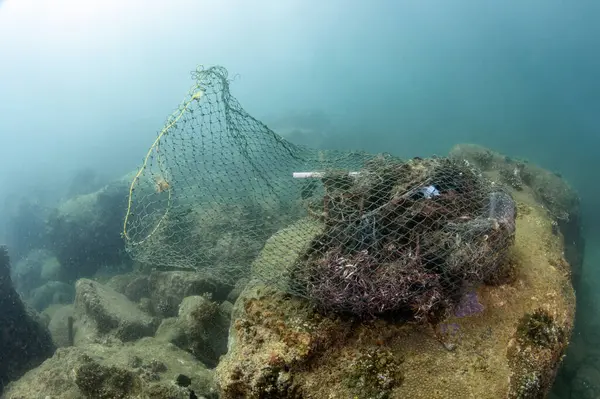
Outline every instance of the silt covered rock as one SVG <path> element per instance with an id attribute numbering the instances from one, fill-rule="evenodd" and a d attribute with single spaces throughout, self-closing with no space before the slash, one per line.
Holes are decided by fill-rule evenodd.
<path id="1" fill-rule="evenodd" d="M 211 371 L 189 354 L 171 345 L 166 345 L 151 338 L 144 338 L 133 344 L 119 344 L 108 346 L 97 344 L 87 344 L 81 347 L 59 348 L 54 356 L 35 369 L 30 371 L 17 381 L 9 385 L 5 393 L 7 398 L 43 398 L 47 397 L 75 399 L 94 398 L 163 398 L 184 399 L 195 397 L 215 398 L 215 389 Z M 178 385 L 177 381 L 183 379 L 179 376 L 187 376 L 188 386 Z"/>
<path id="2" fill-rule="evenodd" d="M 157 326 L 157 320 L 139 309 L 137 305 L 130 301 L 123 295 L 93 280 L 81 279 L 76 284 L 75 308 L 77 322 L 79 329 L 77 339 L 87 339 L 94 337 L 110 336 L 125 342 L 135 340 L 145 336 L 152 336 Z"/>
<path id="3" fill-rule="evenodd" d="M 190 296 L 183 299 L 179 309 L 178 317 L 164 319 L 155 335 L 158 340 L 172 343 L 183 349 L 188 351 L 205 364 L 210 367 L 216 366 L 220 356 L 226 352 L 227 336 L 230 318 L 224 306 L 212 301 L 206 296 Z"/>

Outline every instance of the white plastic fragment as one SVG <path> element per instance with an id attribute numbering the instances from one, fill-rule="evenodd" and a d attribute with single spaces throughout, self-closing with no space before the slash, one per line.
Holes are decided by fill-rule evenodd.
<path id="1" fill-rule="evenodd" d="M 433 197 L 439 196 L 440 194 L 439 190 L 434 186 L 433 185 L 429 185 L 429 186 L 424 187 L 419 190 L 423 195 L 425 198 L 429 199 Z"/>

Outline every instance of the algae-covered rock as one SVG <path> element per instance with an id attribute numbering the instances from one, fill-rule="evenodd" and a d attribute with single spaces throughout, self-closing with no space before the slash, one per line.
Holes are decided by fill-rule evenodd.
<path id="1" fill-rule="evenodd" d="M 548 310 L 541 307 L 530 313 L 522 316 L 519 322 L 515 336 L 510 342 L 508 352 L 512 373 L 510 381 L 511 385 L 509 398 L 541 398 L 545 397 L 553 383 L 568 342 L 568 338 L 562 326 L 558 324 Z"/>
<path id="2" fill-rule="evenodd" d="M 77 369 L 75 375 L 75 383 L 85 397 L 93 397 L 101 399 L 118 398 L 139 396 L 141 392 L 141 379 L 136 376 L 133 372 L 113 366 L 102 365 L 90 359 L 85 359 Z"/>
<path id="3" fill-rule="evenodd" d="M 158 340 L 172 343 L 189 352 L 209 367 L 214 367 L 218 362 L 220 356 L 226 352 L 227 338 L 227 333 L 229 326 L 230 316 L 225 307 L 218 304 L 203 296 L 191 296 L 184 298 L 179 308 L 178 318 L 168 318 L 163 320 L 155 335 Z"/>
<path id="4" fill-rule="evenodd" d="M 136 305 L 121 294 L 108 287 L 88 279 L 80 279 L 76 285 L 76 291 L 75 306 L 76 314 L 81 331 L 87 331 L 89 335 L 96 337 L 107 335 L 113 336 L 122 341 L 131 341 L 146 336 L 153 336 L 157 326 L 157 320 L 144 312 Z"/>
<path id="5" fill-rule="evenodd" d="M 67 347 L 73 345 L 74 335 L 73 323 L 74 317 L 74 305 L 54 305 L 51 312 L 51 316 L 48 328 L 51 334 L 54 344 L 58 347 Z"/>
<path id="6" fill-rule="evenodd" d="M 545 397 L 551 387 L 556 370 L 565 352 L 573 325 L 575 298 L 570 279 L 570 266 L 564 258 L 562 237 L 554 233 L 553 220 L 528 189 L 513 192 L 518 208 L 515 241 L 510 258 L 513 277 L 492 286 L 481 286 L 470 297 L 476 312 L 458 312 L 435 327 L 379 319 L 363 323 L 318 314 L 308 302 L 254 281 L 246 287 L 234 306 L 228 351 L 216 369 L 217 381 L 223 398 L 468 398 L 514 398 Z M 283 264 L 295 261 L 302 248 L 286 248 L 285 229 L 269 240 L 253 267 L 260 270 L 263 257 L 280 256 Z M 305 224 L 306 243 L 319 231 L 310 224 Z M 296 237 L 303 226 L 298 224 L 289 228 Z"/>
<path id="7" fill-rule="evenodd" d="M 235 284 L 233 288 L 229 293 L 227 297 L 227 300 L 232 303 L 236 303 L 235 302 L 249 281 L 249 278 L 243 277 L 242 276 Z"/>
<path id="8" fill-rule="evenodd" d="M 148 289 L 150 293 L 149 297 L 152 300 L 160 314 L 167 316 L 172 316 L 177 314 L 179 306 L 185 297 L 197 295 L 210 295 L 213 300 L 224 300 L 232 287 L 228 285 L 210 275 L 192 271 L 153 271 L 148 278 Z"/>
<path id="9" fill-rule="evenodd" d="M 132 301 L 138 302 L 143 298 L 147 299 L 147 306 L 153 315 L 161 317 L 173 317 L 177 315 L 179 307 L 183 299 L 189 296 L 209 295 L 213 299 L 219 301 L 226 298 L 232 287 L 215 278 L 214 276 L 200 272 L 190 271 L 160 271 L 156 270 L 146 274 L 138 272 L 114 276 L 107 282 L 108 286 L 123 294 Z"/>
<path id="10" fill-rule="evenodd" d="M 161 343 L 152 338 L 144 338 L 133 344 L 119 344 L 111 346 L 95 344 L 89 344 L 79 347 L 59 348 L 53 357 L 8 386 L 5 393 L 6 399 L 29 398 L 58 398 L 73 399 L 96 398 L 159 398 L 187 399 L 193 397 L 191 392 L 198 397 L 214 397 L 215 391 L 212 372 L 188 353 L 172 345 Z M 181 375 L 188 377 L 189 384 L 186 388 L 175 383 Z"/>

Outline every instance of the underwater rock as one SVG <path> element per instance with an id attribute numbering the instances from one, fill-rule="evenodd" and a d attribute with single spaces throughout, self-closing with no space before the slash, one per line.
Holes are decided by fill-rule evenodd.
<path id="1" fill-rule="evenodd" d="M 223 309 L 220 305 L 203 296 L 191 296 L 184 298 L 179 308 L 178 318 L 170 318 L 163 320 L 155 335 L 158 340 L 172 343 L 188 351 L 209 367 L 215 367 L 219 359 L 227 350 L 227 336 L 230 318 L 227 306 Z"/>
<path id="2" fill-rule="evenodd" d="M 85 397 L 114 398 L 119 398 L 136 396 L 141 393 L 141 379 L 132 372 L 115 366 L 104 366 L 90 359 L 86 359 L 76 370 L 75 382 L 79 389 Z"/>
<path id="3" fill-rule="evenodd" d="M 137 302 L 146 297 L 152 310 L 152 314 L 161 317 L 173 317 L 177 315 L 179 307 L 183 299 L 188 296 L 209 294 L 213 300 L 221 301 L 225 299 L 232 287 L 224 284 L 213 277 L 200 272 L 190 271 L 153 271 L 148 275 L 131 273 L 115 276 L 106 284 L 126 296 L 131 300 Z"/>
<path id="4" fill-rule="evenodd" d="M 228 320 L 230 320 L 233 312 L 233 303 L 232 303 L 228 301 L 223 301 L 220 306 L 220 310 L 222 313 L 222 314 L 226 316 Z"/>
<path id="5" fill-rule="evenodd" d="M 35 311 L 22 302 L 14 288 L 10 276 L 10 261 L 5 247 L 0 247 L 0 390 L 6 383 L 19 377 L 28 370 L 38 365 L 53 354 L 55 349 L 50 334 Z"/>
<path id="6" fill-rule="evenodd" d="M 118 344 L 111 346 L 89 344 L 79 347 L 59 348 L 53 357 L 8 386 L 5 393 L 7 398 L 42 398 L 46 397 L 79 399 L 90 398 L 134 398 L 132 397 L 187 399 L 193 397 L 191 391 L 198 397 L 215 398 L 216 389 L 214 385 L 212 372 L 190 354 L 172 345 L 159 342 L 152 338 L 146 337 L 133 344 Z M 181 375 L 189 376 L 189 387 L 181 387 L 176 384 L 176 379 Z"/>
<path id="7" fill-rule="evenodd" d="M 279 287 L 287 288 L 291 276 L 294 269 L 294 265 L 300 255 L 304 253 L 310 246 L 313 240 L 316 236 L 324 231 L 323 223 L 309 218 L 303 218 L 272 235 L 266 242 L 262 250 L 256 259 L 252 264 L 252 271 L 253 275 L 260 276 L 261 280 Z"/>
<path id="8" fill-rule="evenodd" d="M 56 347 L 67 347 L 73 345 L 74 333 L 74 329 L 72 325 L 70 326 L 69 318 L 73 319 L 75 315 L 75 310 L 73 305 L 65 305 L 61 306 L 54 306 L 50 312 L 50 321 L 48 327 L 52 337 L 52 339 Z"/>
<path id="9" fill-rule="evenodd" d="M 404 398 L 461 397 L 500 398 L 546 397 L 570 338 L 574 319 L 575 298 L 570 279 L 570 266 L 563 257 L 563 240 L 552 232 L 552 220 L 529 190 L 513 192 L 519 210 L 516 222 L 515 243 L 510 256 L 515 269 L 514 278 L 501 284 L 479 287 L 467 302 L 468 317 L 451 316 L 435 329 L 422 325 L 381 319 L 360 322 L 319 314 L 308 302 L 255 282 L 247 286 L 234 305 L 227 353 L 216 368 L 217 381 L 223 398 L 294 398 L 305 397 L 328 398 L 369 397 Z M 260 270 L 262 260 L 269 254 L 281 254 L 281 263 L 294 262 L 299 254 L 298 248 L 284 248 L 285 233 L 297 237 L 299 233 L 291 227 L 278 233 L 268 241 L 253 267 Z M 306 225 L 306 235 L 318 234 Z"/>
<path id="10" fill-rule="evenodd" d="M 153 336 L 157 326 L 157 320 L 140 310 L 138 306 L 119 293 L 108 287 L 88 279 L 80 279 L 76 284 L 75 308 L 78 325 L 83 336 L 89 334 L 98 337 L 109 335 L 125 342 L 135 340 L 145 336 Z"/>
<path id="11" fill-rule="evenodd" d="M 231 287 L 222 283 L 210 276 L 198 272 L 190 271 L 164 271 L 166 272 L 155 271 L 150 274 L 149 279 L 149 285 L 150 297 L 157 307 L 157 311 L 166 316 L 176 315 L 179 307 L 183 299 L 188 296 L 209 294 L 213 300 L 220 301 L 225 299 Z"/>
<path id="12" fill-rule="evenodd" d="M 42 249 L 36 249 L 31 251 L 24 257 L 19 260 L 14 266 L 11 271 L 11 276 L 15 289 L 27 298 L 29 297 L 31 290 L 42 285 L 43 283 L 53 279 L 53 274 L 55 270 L 60 269 L 60 264 L 55 256 L 49 251 Z"/>
<path id="13" fill-rule="evenodd" d="M 55 281 L 59 280 L 61 272 L 61 265 L 57 258 L 52 254 L 48 252 L 48 256 L 44 260 L 42 264 L 41 271 L 40 275 L 43 281 Z"/>
<path id="14" fill-rule="evenodd" d="M 549 313 L 547 309 L 541 307 L 521 317 L 515 334 L 509 345 L 507 353 L 513 373 L 510 378 L 511 389 L 509 398 L 542 398 L 548 394 L 553 384 L 568 343 L 568 337 L 563 327 L 556 323 L 555 317 Z"/>
<path id="15" fill-rule="evenodd" d="M 233 304 L 237 299 L 247 284 L 248 284 L 249 280 L 248 278 L 243 277 L 236 282 L 233 288 L 229 293 L 227 297 L 227 300 Z"/>
<path id="16" fill-rule="evenodd" d="M 576 191 L 560 175 L 544 169 L 525 160 L 514 159 L 481 146 L 472 144 L 460 144 L 451 149 L 450 156 L 457 159 L 464 159 L 483 169 L 485 175 L 494 180 L 506 183 L 514 188 L 518 186 L 518 190 L 522 190 L 525 195 L 534 197 L 544 207 L 553 223 L 553 231 L 560 231 L 564 238 L 565 257 L 570 264 L 573 284 L 576 290 L 579 289 L 582 274 L 584 246 L 585 245 L 581 230 L 581 218 L 580 201 Z"/>
<path id="17" fill-rule="evenodd" d="M 28 301 L 36 310 L 41 311 L 51 305 L 72 303 L 75 296 L 75 290 L 72 285 L 58 281 L 49 281 L 41 286 L 31 291 L 31 295 Z"/>
<path id="18" fill-rule="evenodd" d="M 92 277 L 103 265 L 118 265 L 130 263 L 130 258 L 126 255 L 124 243 L 121 237 L 123 218 L 127 208 L 127 194 L 129 187 L 128 181 L 122 179 L 109 184 L 96 192 L 71 198 L 60 204 L 50 215 L 47 222 L 49 246 L 58 259 L 61 265 L 59 280 L 67 282 L 72 282 L 82 277 Z"/>
<path id="19" fill-rule="evenodd" d="M 507 178 L 518 180 L 522 190 L 519 194 L 534 198 L 545 207 L 546 213 L 551 222 L 550 228 L 553 235 L 559 236 L 564 249 L 564 256 L 570 265 L 571 273 L 571 282 L 578 294 L 576 298 L 578 311 L 577 313 L 576 330 L 583 334 L 585 339 L 593 341 L 594 336 L 600 337 L 596 328 L 587 328 L 589 318 L 592 314 L 589 302 L 582 302 L 585 298 L 589 298 L 585 291 L 589 289 L 583 279 L 583 257 L 585 249 L 585 241 L 582 234 L 582 219 L 578 195 L 560 175 L 539 167 L 525 160 L 514 159 L 481 146 L 470 144 L 461 144 L 454 147 L 451 151 L 451 156 L 460 159 L 465 159 L 480 167 L 485 169 L 485 174 L 492 179 L 511 183 Z M 564 389 L 563 381 L 570 381 L 574 376 L 574 372 L 579 366 L 579 357 L 568 355 L 562 365 L 561 374 L 564 374 L 560 380 L 557 389 Z"/>
<path id="20" fill-rule="evenodd" d="M 111 277 L 106 283 L 107 286 L 124 295 L 131 301 L 137 302 L 142 298 L 150 296 L 148 284 L 148 275 L 135 272 L 128 272 L 130 273 L 118 274 Z"/>

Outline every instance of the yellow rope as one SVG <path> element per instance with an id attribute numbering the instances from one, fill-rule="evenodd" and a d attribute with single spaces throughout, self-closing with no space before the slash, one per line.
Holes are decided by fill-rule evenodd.
<path id="1" fill-rule="evenodd" d="M 131 211 L 133 191 L 138 180 L 145 168 L 152 152 L 158 145 L 161 139 L 172 126 L 176 124 L 186 111 L 194 100 L 200 100 L 204 92 L 197 86 L 193 90 L 197 90 L 185 104 L 177 116 L 170 121 L 161 131 L 149 149 L 145 157 L 142 165 L 131 183 L 129 191 L 127 212 L 123 224 L 123 231 L 122 235 L 126 240 L 130 239 L 127 232 L 127 224 Z M 167 214 L 170 205 L 171 197 L 171 185 L 169 184 L 167 189 L 169 194 L 168 199 L 167 210 L 150 234 L 142 241 L 144 241 L 155 233 Z"/>

